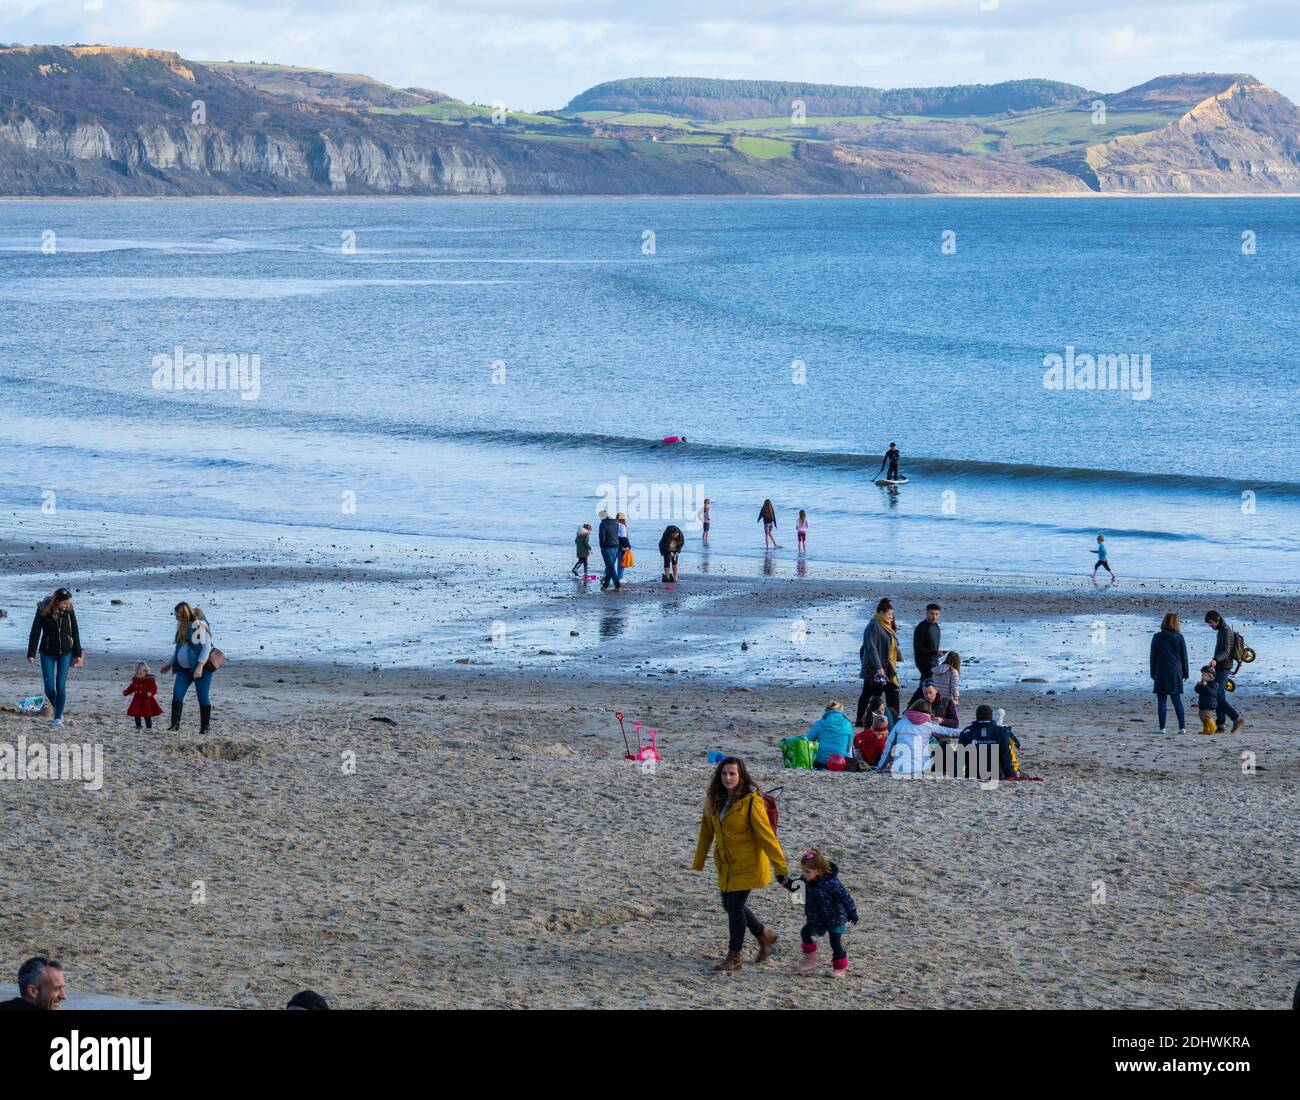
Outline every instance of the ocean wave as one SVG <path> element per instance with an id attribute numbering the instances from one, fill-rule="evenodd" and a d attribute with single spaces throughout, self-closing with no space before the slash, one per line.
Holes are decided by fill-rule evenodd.
<path id="1" fill-rule="evenodd" d="M 903 462 L 903 473 L 915 481 L 920 474 L 933 479 L 1000 479 L 1020 483 L 1059 483 L 1085 486 L 1178 489 L 1193 491 L 1269 492 L 1300 497 L 1300 483 L 1277 480 L 1254 480 L 1190 474 L 1028 464 L 1010 462 L 907 455 Z M 508 445 L 535 446 L 584 446 L 636 453 L 656 452 L 689 456 L 692 461 L 749 461 L 798 468 L 836 469 L 849 473 L 874 474 L 881 466 L 883 455 L 832 451 L 799 451 L 738 445 L 690 443 L 667 448 L 659 441 L 599 433 L 571 433 L 502 429 L 405 429 L 393 424 L 389 430 Z"/>
<path id="2" fill-rule="evenodd" d="M 836 471 L 861 477 L 868 485 L 881 467 L 882 454 L 838 451 L 804 451 L 733 444 L 695 442 L 667 447 L 660 440 L 603 433 L 566 432 L 505 428 L 462 428 L 316 411 L 308 415 L 287 409 L 263 408 L 241 411 L 249 425 L 269 423 L 292 430 L 330 430 L 346 433 L 414 440 L 424 439 L 486 444 L 509 448 L 581 447 L 626 455 L 650 455 L 699 463 L 772 465 L 778 468 Z M 1300 500 L 1300 483 L 1282 480 L 1234 478 L 1184 473 L 1033 464 L 908 454 L 902 468 L 914 483 L 925 479 L 944 488 L 947 482 L 1003 481 L 1013 485 L 1056 486 L 1099 489 L 1128 488 L 1162 492 L 1179 491 L 1198 495 L 1253 492 Z M 156 414 L 156 404 L 146 398 L 44 377 L 0 373 L 0 381 L 43 393 L 95 394 L 101 401 L 111 396 L 119 413 L 127 406 L 148 417 Z M 241 412 L 224 407 L 192 410 L 189 415 L 227 420 Z M 1174 537 L 1159 531 L 1133 531 L 1136 535 L 1153 538 Z"/>
<path id="3" fill-rule="evenodd" d="M 142 277 L 55 277 L 37 279 L 9 280 L 0 285 L 0 299 L 38 303 L 52 300 L 86 302 L 98 301 L 183 299 L 275 300 L 285 298 L 329 294 L 375 286 L 395 287 L 412 286 L 478 286 L 507 284 L 516 280 L 502 278 L 418 279 L 330 279 L 255 277 L 146 278 Z"/>
<path id="4" fill-rule="evenodd" d="M 52 243 L 57 253 L 82 254 L 128 251 L 158 251 L 179 254 L 222 254 L 261 251 L 295 252 L 304 251 L 304 246 L 285 243 L 251 241 L 221 236 L 211 241 L 157 240 L 54 236 Z M 0 252 L 42 252 L 43 239 L 38 236 L 0 238 Z"/>

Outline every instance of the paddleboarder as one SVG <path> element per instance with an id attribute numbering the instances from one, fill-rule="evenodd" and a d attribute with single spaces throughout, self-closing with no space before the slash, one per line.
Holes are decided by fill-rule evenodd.
<path id="1" fill-rule="evenodd" d="M 898 450 L 897 443 L 890 442 L 889 450 L 885 452 L 884 460 L 880 464 L 880 468 L 876 475 L 876 480 L 880 481 L 880 475 L 885 472 L 885 467 L 889 467 L 889 472 L 885 474 L 884 481 L 898 481 L 898 461 L 903 457 Z"/>

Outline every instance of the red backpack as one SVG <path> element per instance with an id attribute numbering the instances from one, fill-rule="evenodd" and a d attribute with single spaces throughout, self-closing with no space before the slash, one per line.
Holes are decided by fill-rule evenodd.
<path id="1" fill-rule="evenodd" d="M 774 833 L 777 829 L 779 816 L 778 806 L 774 797 L 774 793 L 779 792 L 784 788 L 779 787 L 770 792 L 758 792 L 764 801 L 770 824 Z"/>

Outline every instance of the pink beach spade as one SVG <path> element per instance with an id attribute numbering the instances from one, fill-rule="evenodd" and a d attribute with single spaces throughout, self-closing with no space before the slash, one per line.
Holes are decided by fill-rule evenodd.
<path id="1" fill-rule="evenodd" d="M 649 760 L 659 761 L 661 758 L 657 750 L 657 729 L 652 728 L 648 730 L 651 743 L 647 746 L 640 746 L 639 731 L 638 732 L 638 741 L 639 747 L 637 755 L 637 759 L 644 761 Z"/>
<path id="2" fill-rule="evenodd" d="M 657 729 L 648 729 L 651 740 L 651 744 L 646 747 L 641 744 L 640 732 L 643 724 L 641 721 L 633 721 L 633 726 L 636 733 L 638 748 L 634 754 L 630 748 L 624 725 L 624 712 L 615 712 L 615 716 L 620 726 L 625 744 L 625 759 L 638 761 L 651 760 L 657 761 L 661 759 L 657 749 Z"/>

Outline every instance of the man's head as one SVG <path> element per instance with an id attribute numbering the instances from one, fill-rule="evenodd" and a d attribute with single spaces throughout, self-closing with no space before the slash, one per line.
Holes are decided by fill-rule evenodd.
<path id="1" fill-rule="evenodd" d="M 303 990 L 293 996 L 286 1006 L 287 1010 L 329 1010 L 329 1005 L 323 996 L 313 990 Z"/>
<path id="2" fill-rule="evenodd" d="M 65 981 L 60 961 L 44 956 L 35 956 L 23 963 L 18 974 L 18 985 L 21 998 L 41 1010 L 57 1010 L 65 997 Z"/>
<path id="3" fill-rule="evenodd" d="M 993 717 L 993 711 L 991 705 L 983 704 L 977 707 L 976 712 L 976 717 L 977 721 L 991 721 Z"/>
<path id="4" fill-rule="evenodd" d="M 927 620 L 931 623 L 938 623 L 941 613 L 941 606 L 936 603 L 928 603 L 926 611 Z"/>
<path id="5" fill-rule="evenodd" d="M 1208 610 L 1205 615 L 1204 620 L 1207 624 L 1216 629 L 1222 624 L 1222 617 L 1217 610 Z"/>

